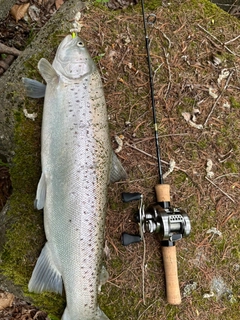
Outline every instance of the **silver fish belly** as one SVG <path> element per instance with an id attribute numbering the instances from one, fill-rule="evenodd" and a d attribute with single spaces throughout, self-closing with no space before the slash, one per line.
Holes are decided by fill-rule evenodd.
<path id="1" fill-rule="evenodd" d="M 62 292 L 64 283 L 67 303 L 62 320 L 98 320 L 109 319 L 98 306 L 97 296 L 102 267 L 102 258 L 108 183 L 125 177 L 125 173 L 113 152 L 111 147 L 108 129 L 106 105 L 100 76 L 82 41 L 77 37 L 73 40 L 69 34 L 63 41 L 59 47 L 52 66 L 43 58 L 39 63 L 39 70 L 47 83 L 45 96 L 42 126 L 42 145 L 41 149 L 42 173 L 38 186 L 35 204 L 38 209 L 44 208 L 44 225 L 47 241 L 38 260 L 29 283 L 29 290 L 37 292 L 48 291 Z"/>

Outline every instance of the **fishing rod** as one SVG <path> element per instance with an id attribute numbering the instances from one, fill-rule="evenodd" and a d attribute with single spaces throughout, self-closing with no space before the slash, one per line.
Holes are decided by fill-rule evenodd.
<path id="1" fill-rule="evenodd" d="M 157 233 L 160 237 L 165 275 L 166 293 L 167 302 L 173 305 L 177 305 L 181 303 L 181 297 L 179 285 L 177 264 L 177 260 L 175 243 L 179 240 L 189 235 L 191 230 L 191 225 L 190 220 L 185 211 L 179 208 L 172 207 L 170 203 L 170 185 L 164 184 L 161 163 L 161 151 L 159 141 L 154 92 L 154 88 L 150 52 L 150 42 L 147 30 L 147 23 L 153 25 L 156 20 L 156 16 L 153 14 L 148 15 L 147 20 L 145 16 L 144 0 L 141 0 L 141 4 L 145 37 L 146 55 L 148 64 L 150 92 L 153 118 L 154 133 L 157 158 L 159 183 L 155 186 L 156 198 L 157 202 L 153 205 L 149 206 L 145 211 L 145 206 L 143 202 L 143 195 L 140 193 L 128 193 L 126 192 L 122 193 L 122 198 L 123 202 L 139 201 L 138 213 L 135 215 L 135 219 L 139 226 L 139 235 L 135 235 L 123 233 L 121 239 L 123 245 L 129 245 L 144 240 L 144 232 Z"/>

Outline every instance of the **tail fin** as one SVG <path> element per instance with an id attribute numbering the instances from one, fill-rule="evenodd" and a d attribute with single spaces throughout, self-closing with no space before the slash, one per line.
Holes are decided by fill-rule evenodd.
<path id="1" fill-rule="evenodd" d="M 87 317 L 88 318 L 82 318 L 80 314 L 79 317 L 79 319 L 84 320 L 110 320 L 100 308 L 98 306 L 97 313 L 96 317 L 92 318 L 92 315 L 91 318 Z M 69 312 L 69 310 L 67 306 L 65 309 L 62 317 L 61 320 L 73 320 Z"/>

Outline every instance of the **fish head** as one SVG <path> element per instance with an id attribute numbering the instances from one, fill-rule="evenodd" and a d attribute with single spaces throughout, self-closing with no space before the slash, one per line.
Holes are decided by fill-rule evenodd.
<path id="1" fill-rule="evenodd" d="M 58 48 L 52 65 L 55 70 L 61 75 L 69 79 L 75 79 L 80 78 L 89 73 L 93 72 L 96 68 L 95 64 L 90 55 L 83 41 L 77 36 L 73 38 L 71 35 L 67 35 L 61 43 Z"/>

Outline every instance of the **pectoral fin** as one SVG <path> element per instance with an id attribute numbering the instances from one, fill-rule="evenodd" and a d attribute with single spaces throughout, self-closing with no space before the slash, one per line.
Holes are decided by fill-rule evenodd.
<path id="1" fill-rule="evenodd" d="M 27 78 L 22 78 L 22 81 L 24 85 L 26 91 L 26 95 L 29 97 L 34 98 L 41 98 L 45 96 L 46 86 L 47 85 L 43 84 L 40 82 L 39 81 Z"/>
<path id="2" fill-rule="evenodd" d="M 46 181 L 44 173 L 42 173 L 41 177 L 38 184 L 36 196 L 34 203 L 34 207 L 39 210 L 43 209 L 45 203 L 46 193 Z"/>
<path id="3" fill-rule="evenodd" d="M 63 284 L 61 275 L 54 264 L 49 248 L 48 243 L 46 243 L 38 259 L 30 280 L 28 286 L 29 291 L 32 292 L 40 293 L 44 291 L 49 291 L 58 293 L 62 294 Z"/>
<path id="4" fill-rule="evenodd" d="M 110 170 L 110 181 L 111 183 L 114 182 L 121 180 L 123 180 L 127 178 L 127 176 L 126 172 L 121 163 L 114 152 L 112 150 L 111 172 Z"/>
<path id="5" fill-rule="evenodd" d="M 52 66 L 45 58 L 41 58 L 39 62 L 38 63 L 38 68 L 42 76 L 47 83 L 49 83 L 53 81 L 57 81 L 59 77 L 55 70 Z"/>

